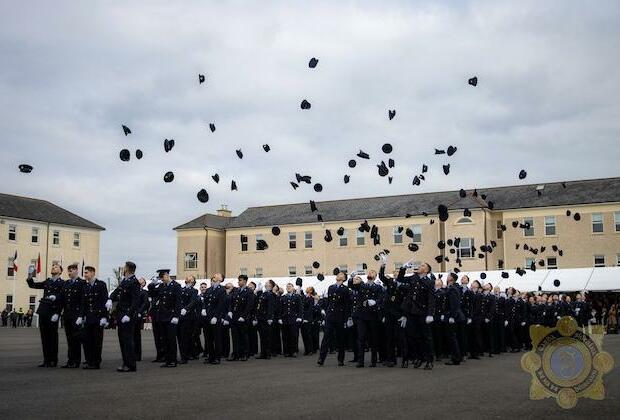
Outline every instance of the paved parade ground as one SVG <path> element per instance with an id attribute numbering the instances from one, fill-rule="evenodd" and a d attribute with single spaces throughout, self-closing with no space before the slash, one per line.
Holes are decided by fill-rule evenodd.
<path id="1" fill-rule="evenodd" d="M 472 360 L 459 367 L 437 364 L 434 371 L 382 367 L 358 369 L 351 365 L 338 369 L 334 355 L 329 355 L 324 368 L 317 367 L 315 356 L 293 359 L 251 360 L 247 362 L 224 362 L 219 366 L 204 365 L 200 360 L 174 369 L 163 369 L 150 361 L 154 356 L 151 331 L 144 331 L 144 361 L 139 363 L 137 373 L 116 374 L 115 369 L 120 363 L 116 331 L 106 331 L 102 371 L 86 371 L 79 369 L 45 369 L 36 367 L 41 358 L 38 330 L 1 328 L 0 335 L 0 419 L 67 418 L 259 418 L 468 418 L 583 418 L 594 415 L 598 418 L 616 418 L 620 410 L 620 377 L 618 367 L 605 376 L 607 396 L 605 401 L 580 400 L 573 410 L 561 410 L 553 400 L 529 401 L 528 396 L 530 377 L 520 369 L 520 354 L 506 354 L 490 359 Z M 604 347 L 615 357 L 616 367 L 620 361 L 620 336 L 606 336 Z M 67 354 L 64 333 L 60 330 L 60 356 Z"/>

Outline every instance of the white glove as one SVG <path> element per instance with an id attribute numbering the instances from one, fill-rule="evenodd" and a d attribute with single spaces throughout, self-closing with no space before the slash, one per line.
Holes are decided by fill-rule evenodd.
<path id="1" fill-rule="evenodd" d="M 383 317 L 381 321 L 383 323 L 387 322 L 386 321 L 385 317 Z"/>
<path id="2" fill-rule="evenodd" d="M 267 323 L 270 327 L 272 325 L 273 321 L 274 320 L 269 319 L 268 321 L 267 319 Z"/>
<path id="3" fill-rule="evenodd" d="M 467 322 L 468 325 L 471 324 L 472 320 L 473 319 L 469 318 L 468 317 Z"/>
<path id="4" fill-rule="evenodd" d="M 53 314 L 51 318 L 51 322 L 57 322 L 59 319 L 59 315 L 57 314 Z"/>
<path id="5" fill-rule="evenodd" d="M 141 314 L 137 314 L 137 318 L 140 319 L 142 318 L 142 315 Z"/>
<path id="6" fill-rule="evenodd" d="M 252 323 L 253 326 L 257 326 L 258 322 L 257 320 L 253 320 Z"/>
<path id="7" fill-rule="evenodd" d="M 218 318 L 214 317 L 210 320 L 210 324 L 212 325 L 216 325 L 217 321 L 217 319 Z"/>
<path id="8" fill-rule="evenodd" d="M 387 257 L 388 258 L 386 254 L 382 253 L 379 255 L 382 262 L 382 265 L 386 265 L 387 261 Z"/>
<path id="9" fill-rule="evenodd" d="M 444 321 L 444 315 L 441 315 L 440 318 L 441 321 Z"/>
<path id="10" fill-rule="evenodd" d="M 222 323 L 224 326 L 228 326 L 229 325 L 229 321 L 228 321 L 224 319 L 223 321 L 222 319 Z"/>
<path id="11" fill-rule="evenodd" d="M 372 299 L 370 299 L 366 302 L 369 304 L 367 305 L 371 307 L 375 305 L 376 305 L 376 301 Z"/>
<path id="12" fill-rule="evenodd" d="M 577 313 L 581 310 L 580 309 L 578 306 L 575 310 L 576 314 Z"/>
<path id="13" fill-rule="evenodd" d="M 326 314 L 325 310 L 321 310 L 321 314 L 322 316 L 326 316 Z"/>
<path id="14" fill-rule="evenodd" d="M 105 305 L 106 308 L 109 312 L 112 308 L 112 300 L 110 299 L 108 299 Z"/>
<path id="15" fill-rule="evenodd" d="M 358 272 L 355 271 L 351 272 L 349 276 L 351 279 L 355 277 L 357 274 L 357 273 Z"/>
<path id="16" fill-rule="evenodd" d="M 300 318 L 296 318 L 296 323 L 301 323 L 302 321 L 302 319 Z"/>
<path id="17" fill-rule="evenodd" d="M 78 317 L 75 322 L 75 325 L 80 326 L 83 322 L 82 317 Z"/>
<path id="18" fill-rule="evenodd" d="M 201 311 L 201 315 L 206 317 L 207 315 L 206 309 L 202 309 Z"/>
<path id="19" fill-rule="evenodd" d="M 301 290 L 301 287 L 299 286 L 295 286 L 294 289 L 297 293 L 298 292 Z"/>
<path id="20" fill-rule="evenodd" d="M 521 326 L 525 326 L 526 323 L 525 322 L 521 322 Z"/>
<path id="21" fill-rule="evenodd" d="M 260 292 L 263 290 L 263 287 L 261 283 L 258 283 L 257 287 L 256 288 L 257 291 Z"/>
<path id="22" fill-rule="evenodd" d="M 278 321 L 278 324 L 282 325 L 283 323 L 283 322 L 280 318 Z"/>
<path id="23" fill-rule="evenodd" d="M 408 319 L 404 316 L 401 316 L 398 320 L 398 321 L 400 324 L 401 328 L 406 328 L 407 320 Z"/>
<path id="24" fill-rule="evenodd" d="M 452 317 L 451 316 L 448 320 L 449 324 L 453 324 L 455 323 L 455 319 Z"/>
<path id="25" fill-rule="evenodd" d="M 325 326 L 325 321 L 321 321 L 320 325 L 323 326 Z"/>
<path id="26" fill-rule="evenodd" d="M 504 322 L 504 323 L 505 328 L 508 324 L 508 322 L 506 319 Z"/>
<path id="27" fill-rule="evenodd" d="M 433 316 L 427 316 L 425 320 L 426 324 L 429 324 L 433 322 L 434 320 Z"/>
<path id="28" fill-rule="evenodd" d="M 352 318 L 349 318 L 346 323 L 346 326 L 349 328 L 353 326 L 354 324 Z"/>
<path id="29" fill-rule="evenodd" d="M 590 321 L 591 323 L 595 324 L 596 323 L 596 319 L 595 318 L 591 318 Z"/>
<path id="30" fill-rule="evenodd" d="M 184 308 L 182 308 L 180 312 L 181 316 L 185 316 L 187 312 L 188 311 Z"/>
<path id="31" fill-rule="evenodd" d="M 105 318 L 101 318 L 99 324 L 102 328 L 103 327 L 107 326 L 108 322 L 107 324 L 107 319 Z"/>
<path id="32" fill-rule="evenodd" d="M 242 322 L 241 323 L 245 322 L 245 319 L 243 317 L 239 317 L 238 320 L 238 322 Z"/>
<path id="33" fill-rule="evenodd" d="M 556 317 L 558 320 L 562 318 L 559 316 Z"/>
<path id="34" fill-rule="evenodd" d="M 177 325 L 179 321 L 180 320 L 176 317 L 173 317 L 170 322 L 172 323 L 170 324 Z"/>
<path id="35" fill-rule="evenodd" d="M 410 262 L 405 263 L 403 266 L 406 270 L 407 269 L 414 267 L 412 266 L 414 265 Z"/>
<path id="36" fill-rule="evenodd" d="M 484 321 L 486 322 L 484 323 L 488 323 L 491 321 L 487 318 L 486 317 Z"/>
<path id="37" fill-rule="evenodd" d="M 52 302 L 56 300 L 56 296 L 54 295 L 49 295 L 48 297 Z"/>
<path id="38" fill-rule="evenodd" d="M 228 312 L 227 314 L 228 318 L 232 319 L 233 314 L 231 313 L 233 312 Z"/>
<path id="39" fill-rule="evenodd" d="M 306 323 L 308 323 L 308 320 L 303 320 L 304 325 Z"/>
<path id="40" fill-rule="evenodd" d="M 130 317 L 126 315 L 121 318 L 121 323 L 126 323 L 130 321 Z"/>

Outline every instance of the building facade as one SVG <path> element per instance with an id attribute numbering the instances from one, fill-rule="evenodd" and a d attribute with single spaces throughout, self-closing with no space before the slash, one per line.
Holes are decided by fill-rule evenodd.
<path id="1" fill-rule="evenodd" d="M 35 309 L 42 294 L 41 290 L 30 289 L 26 282 L 29 266 L 40 267 L 37 279 L 48 278 L 52 263 L 61 262 L 64 268 L 71 263 L 78 263 L 81 268 L 83 264 L 99 267 L 100 232 L 105 228 L 78 216 L 47 201 L 4 194 L 0 194 L 0 261 L 2 268 L 0 275 L 0 307 L 26 311 L 30 308 Z"/>
<path id="2" fill-rule="evenodd" d="M 379 267 L 375 256 L 384 249 L 389 250 L 389 269 L 396 269 L 409 260 L 415 265 L 428 261 L 436 272 L 457 269 L 464 271 L 478 271 L 523 268 L 570 268 L 620 265 L 620 178 L 601 179 L 503 187 L 464 191 L 453 191 L 360 199 L 316 202 L 316 211 L 312 212 L 309 203 L 255 207 L 249 208 L 234 218 L 227 209 L 215 215 L 204 215 L 177 228 L 177 271 L 179 277 L 191 274 L 205 278 L 220 270 L 230 278 L 244 273 L 251 277 L 272 277 L 332 274 L 334 270 L 360 271 Z M 439 205 L 446 206 L 449 217 L 444 222 L 438 218 Z M 359 229 L 365 220 L 379 236 L 378 244 L 371 232 Z M 273 234 L 272 227 L 279 228 L 279 234 Z"/>

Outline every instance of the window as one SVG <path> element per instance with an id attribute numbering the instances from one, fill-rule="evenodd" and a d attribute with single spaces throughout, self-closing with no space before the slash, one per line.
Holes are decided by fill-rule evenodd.
<path id="1" fill-rule="evenodd" d="M 497 267 L 499 270 L 503 270 L 504 268 L 504 261 L 500 259 L 499 259 L 497 263 Z"/>
<path id="2" fill-rule="evenodd" d="M 548 257 L 546 263 L 547 269 L 556 269 L 558 268 L 557 261 L 557 257 Z"/>
<path id="3" fill-rule="evenodd" d="M 78 232 L 74 232 L 73 237 L 73 247 L 75 248 L 79 248 L 80 246 L 81 238 L 81 234 Z"/>
<path id="4" fill-rule="evenodd" d="M 473 223 L 472 219 L 468 217 L 460 217 L 462 218 L 458 219 L 456 223 L 459 224 L 469 224 Z"/>
<path id="5" fill-rule="evenodd" d="M 263 271 L 262 267 L 256 267 L 255 272 L 255 277 L 258 278 L 262 278 L 263 276 Z"/>
<path id="6" fill-rule="evenodd" d="M 197 254 L 196 252 L 191 252 L 189 253 L 185 253 L 184 262 L 185 271 L 186 270 L 195 270 L 198 268 L 197 265 L 198 261 Z"/>
<path id="7" fill-rule="evenodd" d="M 305 265 L 304 270 L 305 275 L 313 275 L 313 267 L 311 266 L 306 266 Z"/>
<path id="8" fill-rule="evenodd" d="M 461 238 L 459 245 L 457 249 L 457 257 L 462 259 L 465 258 L 473 258 L 473 252 L 472 248 L 474 245 L 474 239 L 472 238 Z"/>
<path id="9" fill-rule="evenodd" d="M 30 295 L 29 298 L 29 309 L 33 311 L 35 310 L 36 302 L 36 296 L 32 295 Z"/>
<path id="10" fill-rule="evenodd" d="M 339 265 L 339 271 L 343 272 L 347 272 L 348 270 L 348 266 L 345 264 L 341 265 Z"/>
<path id="11" fill-rule="evenodd" d="M 614 218 L 615 232 L 620 232 L 620 212 L 615 212 L 614 214 Z"/>
<path id="12" fill-rule="evenodd" d="M 9 312 L 13 310 L 13 296 L 11 295 L 6 295 L 5 304 L 5 306 Z"/>
<path id="13" fill-rule="evenodd" d="M 259 244 L 261 242 L 264 240 L 263 234 L 256 234 L 255 237 L 255 248 L 257 251 L 261 250 Z"/>
<path id="14" fill-rule="evenodd" d="M 14 277 L 15 271 L 14 273 L 13 257 L 9 257 L 8 259 L 7 270 L 7 277 Z"/>
<path id="15" fill-rule="evenodd" d="M 248 251 L 248 238 L 246 235 L 242 235 L 240 236 L 241 250 L 243 252 Z"/>
<path id="16" fill-rule="evenodd" d="M 36 270 L 38 264 L 38 260 L 36 259 L 32 259 L 30 262 L 30 263 L 29 270 L 30 268 L 31 267 L 32 267 Z"/>
<path id="17" fill-rule="evenodd" d="M 348 231 L 346 230 L 344 230 L 343 234 L 340 236 L 339 241 L 339 246 L 344 247 L 348 246 Z"/>
<path id="18" fill-rule="evenodd" d="M 605 267 L 605 256 L 603 255 L 594 255 L 594 267 Z"/>
<path id="19" fill-rule="evenodd" d="M 497 239 L 502 239 L 503 237 L 502 223 L 501 221 L 497 221 L 496 224 L 496 233 Z"/>
<path id="20" fill-rule="evenodd" d="M 524 218 L 523 223 L 526 226 L 530 225 L 529 226 L 524 228 L 524 236 L 526 237 L 530 237 L 534 236 L 534 222 L 533 218 Z"/>
<path id="21" fill-rule="evenodd" d="M 361 272 L 365 271 L 364 264 L 365 263 L 358 263 L 356 266 L 356 272 Z"/>
<path id="22" fill-rule="evenodd" d="M 358 229 L 356 232 L 356 243 L 358 246 L 362 246 L 365 245 L 365 237 L 364 232 L 363 232 Z"/>
<path id="23" fill-rule="evenodd" d="M 291 276 L 296 276 L 297 274 L 296 267 L 294 266 L 289 266 L 288 269 L 288 275 Z"/>
<path id="24" fill-rule="evenodd" d="M 248 269 L 245 267 L 241 267 L 239 270 L 239 274 L 242 275 L 243 275 L 247 276 L 248 274 Z"/>
<path id="25" fill-rule="evenodd" d="M 617 266 L 620 266 L 620 254 L 618 254 L 617 257 Z"/>
<path id="26" fill-rule="evenodd" d="M 592 233 L 603 233 L 604 230 L 603 225 L 603 217 L 602 213 L 592 213 L 591 218 L 592 216 Z"/>
<path id="27" fill-rule="evenodd" d="M 422 232 L 421 225 L 413 225 L 412 224 L 411 229 L 413 233 L 412 242 L 418 242 L 418 243 L 422 241 Z"/>
<path id="28" fill-rule="evenodd" d="M 304 247 L 307 248 L 312 248 L 312 232 L 305 232 L 304 235 Z"/>
<path id="29" fill-rule="evenodd" d="M 296 233 L 292 232 L 291 231 L 288 235 L 289 241 L 289 249 L 296 249 Z"/>
<path id="30" fill-rule="evenodd" d="M 556 235 L 556 220 L 555 216 L 545 216 L 544 220 L 545 226 L 545 235 L 550 236 Z"/>
<path id="31" fill-rule="evenodd" d="M 52 241 L 52 245 L 55 246 L 59 246 L 60 244 L 60 231 L 53 231 Z"/>
<path id="32" fill-rule="evenodd" d="M 17 226 L 15 225 L 9 225 L 8 230 L 8 240 L 11 241 L 16 241 L 17 236 L 16 235 Z"/>
<path id="33" fill-rule="evenodd" d="M 394 244 L 401 244 L 403 243 L 403 239 L 402 226 L 395 226 L 393 230 L 393 240 Z"/>
<path id="34" fill-rule="evenodd" d="M 33 244 L 37 244 L 39 240 L 39 229 L 37 228 L 32 228 L 31 241 Z"/>
<path id="35" fill-rule="evenodd" d="M 526 258 L 525 261 L 525 268 L 528 269 L 532 266 L 533 262 L 535 265 L 535 259 L 533 258 Z"/>

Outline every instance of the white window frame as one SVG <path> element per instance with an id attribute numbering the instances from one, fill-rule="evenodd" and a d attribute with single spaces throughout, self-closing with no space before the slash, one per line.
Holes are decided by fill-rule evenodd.
<path id="1" fill-rule="evenodd" d="M 545 236 L 553 236 L 557 235 L 557 231 L 556 218 L 553 214 L 552 216 L 545 216 L 544 219 L 544 228 Z M 550 229 L 552 229 L 552 233 L 548 233 Z"/>
<path id="2" fill-rule="evenodd" d="M 8 241 L 12 242 L 16 242 L 17 240 L 17 225 L 9 225 L 8 228 Z M 15 238 L 11 239 L 11 235 L 15 236 L 13 237 Z"/>
<path id="3" fill-rule="evenodd" d="M 30 309 L 34 312 L 36 308 L 36 295 L 30 295 L 29 298 L 29 309 Z"/>
<path id="4" fill-rule="evenodd" d="M 346 228 L 343 233 L 343 235 L 340 235 L 339 240 L 339 246 L 342 247 L 347 247 L 348 245 L 348 231 Z"/>
<path id="5" fill-rule="evenodd" d="M 248 269 L 245 267 L 240 267 L 239 270 L 239 274 L 242 275 L 246 275 L 247 277 L 248 273 Z"/>
<path id="6" fill-rule="evenodd" d="M 593 266 L 596 267 L 605 267 L 606 265 L 606 260 L 605 255 L 601 254 L 598 254 L 593 256 Z M 602 264 L 601 262 L 597 263 L 597 259 L 602 259 Z"/>
<path id="7" fill-rule="evenodd" d="M 557 257 L 553 256 L 555 257 L 547 257 L 546 260 L 546 268 L 549 269 L 558 269 L 558 263 L 557 265 L 558 260 Z M 553 260 L 556 262 L 553 264 L 549 261 Z"/>
<path id="8" fill-rule="evenodd" d="M 411 228 L 412 234 L 413 232 L 412 242 L 417 243 L 421 243 L 422 241 L 422 227 L 419 223 L 415 225 L 411 225 L 410 230 Z"/>
<path id="9" fill-rule="evenodd" d="M 39 228 L 37 227 L 32 227 L 31 232 L 31 244 L 38 245 L 39 243 Z"/>
<path id="10" fill-rule="evenodd" d="M 54 230 L 52 234 L 52 246 L 58 247 L 60 246 L 60 242 L 61 234 L 59 230 Z"/>
<path id="11" fill-rule="evenodd" d="M 261 267 L 256 267 L 255 270 L 255 277 L 258 278 L 262 278 L 263 276 L 263 268 Z"/>
<path id="12" fill-rule="evenodd" d="M 14 296 L 10 294 L 7 294 L 5 298 L 5 306 L 10 313 L 13 309 L 14 307 Z"/>
<path id="13" fill-rule="evenodd" d="M 74 232 L 73 235 L 73 248 L 80 248 L 81 244 L 81 233 L 79 232 Z M 77 240 L 77 246 L 76 243 L 76 238 Z"/>
<path id="14" fill-rule="evenodd" d="M 361 231 L 358 228 L 356 231 L 356 246 L 365 246 L 365 232 Z"/>
<path id="15" fill-rule="evenodd" d="M 604 232 L 604 218 L 603 213 L 597 212 L 599 213 L 591 213 L 592 233 L 595 234 L 603 234 Z M 600 226 L 600 231 L 596 230 L 595 226 Z M 600 217 L 600 221 L 595 221 L 595 215 L 597 218 Z"/>
<path id="16" fill-rule="evenodd" d="M 403 242 L 403 227 L 401 226 L 395 226 L 393 229 L 393 243 L 396 244 L 402 244 Z M 399 231 L 400 228 L 400 233 Z"/>
<path id="17" fill-rule="evenodd" d="M 306 276 L 309 276 L 313 275 L 313 267 L 311 266 L 304 266 L 304 272 Z"/>
<path id="18" fill-rule="evenodd" d="M 297 270 L 296 266 L 289 266 L 288 269 L 288 275 L 289 277 L 293 277 L 297 276 Z"/>
<path id="19" fill-rule="evenodd" d="M 475 258 L 475 254 L 472 250 L 472 246 L 474 246 L 474 238 L 468 237 L 470 238 L 461 238 L 459 245 L 456 252 L 457 258 L 464 259 L 471 259 Z M 464 254 L 464 251 L 468 251 Z M 467 243 L 467 246 L 464 244 Z"/>
<path id="20" fill-rule="evenodd" d="M 530 269 L 532 262 L 535 264 L 536 264 L 536 259 L 534 258 L 525 258 L 525 266 L 523 266 L 527 269 Z"/>
<path id="21" fill-rule="evenodd" d="M 296 232 L 289 232 L 288 235 L 288 249 L 297 249 L 297 239 Z"/>
<path id="22" fill-rule="evenodd" d="M 616 233 L 620 233 L 620 212 L 614 212 L 614 221 L 615 231 Z"/>
<path id="23" fill-rule="evenodd" d="M 534 218 L 532 217 L 527 217 L 523 219 L 523 224 L 529 223 L 530 225 L 530 229 L 523 229 L 523 236 L 526 237 L 534 237 L 535 235 L 535 229 Z M 531 234 L 528 233 L 532 232 L 531 233 Z"/>
<path id="24" fill-rule="evenodd" d="M 14 264 L 14 258 L 12 257 L 8 257 L 6 277 L 9 279 L 14 279 L 15 277 Z"/>
<path id="25" fill-rule="evenodd" d="M 342 272 L 348 272 L 348 265 L 346 264 L 342 264 L 338 266 L 339 270 Z"/>
<path id="26" fill-rule="evenodd" d="M 240 252 L 247 252 L 249 249 L 249 240 L 247 235 L 240 235 Z"/>
<path id="27" fill-rule="evenodd" d="M 356 272 L 363 272 L 366 270 L 363 267 L 363 263 L 359 263 L 357 264 L 356 265 Z"/>
<path id="28" fill-rule="evenodd" d="M 305 232 L 304 233 L 304 249 L 312 249 L 313 247 L 313 238 L 312 231 L 307 231 Z"/>
<path id="29" fill-rule="evenodd" d="M 464 216 L 460 218 L 456 221 L 456 224 L 473 224 L 473 220 L 470 217 Z"/>
<path id="30" fill-rule="evenodd" d="M 198 268 L 198 253 L 196 252 L 186 252 L 184 255 L 184 268 L 186 271 L 193 270 L 197 270 Z"/>
<path id="31" fill-rule="evenodd" d="M 262 234 L 256 234 L 255 237 L 255 250 L 257 251 L 261 251 L 258 246 L 259 242 L 260 241 L 264 240 L 264 235 Z M 264 251 L 264 250 L 265 249 L 261 250 Z"/>

